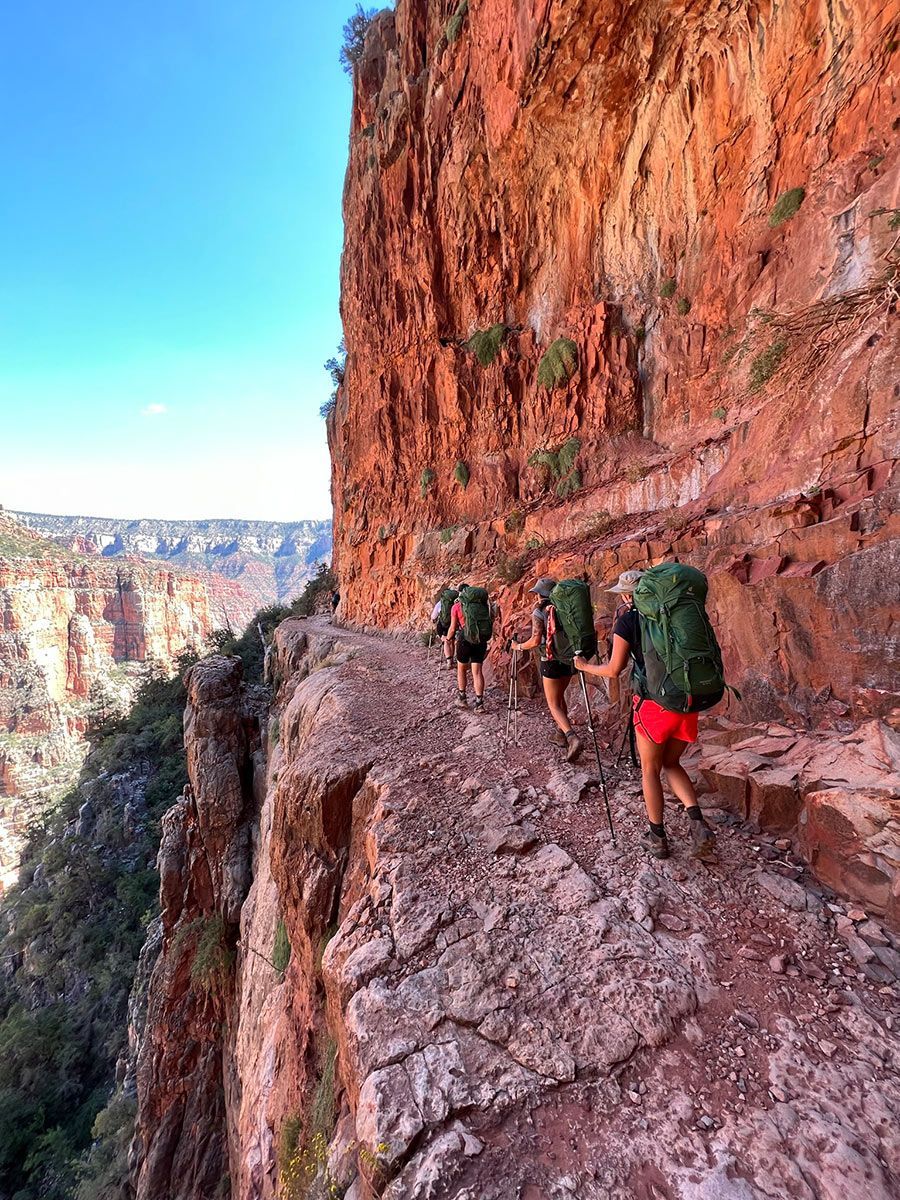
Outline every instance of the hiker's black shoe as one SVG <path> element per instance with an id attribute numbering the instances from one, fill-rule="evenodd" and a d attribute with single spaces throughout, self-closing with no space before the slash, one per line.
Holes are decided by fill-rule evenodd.
<path id="1" fill-rule="evenodd" d="M 659 836 L 650 829 L 641 836 L 641 846 L 653 856 L 659 859 L 665 859 L 669 857 L 669 845 L 666 835 Z"/>
<path id="2" fill-rule="evenodd" d="M 474 706 L 473 704 L 474 711 L 482 711 L 484 707 L 484 698 L 481 696 L 476 696 L 474 700 Z"/>
<path id="3" fill-rule="evenodd" d="M 575 731 L 571 731 L 566 735 L 567 748 L 566 757 L 568 762 L 572 763 L 576 762 L 582 751 L 582 744 Z"/>
<path id="4" fill-rule="evenodd" d="M 468 708 L 468 702 L 466 693 L 463 691 L 458 691 L 457 694 L 456 703 L 457 707 L 464 708 Z"/>
<path id="5" fill-rule="evenodd" d="M 712 830 L 702 820 L 691 820 L 690 827 L 692 846 L 691 853 L 693 857 L 705 858 L 715 853 L 716 847 L 716 838 Z"/>

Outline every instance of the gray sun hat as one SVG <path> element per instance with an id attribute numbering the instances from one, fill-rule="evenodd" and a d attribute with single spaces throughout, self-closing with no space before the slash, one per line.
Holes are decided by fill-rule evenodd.
<path id="1" fill-rule="evenodd" d="M 625 593 L 629 594 L 633 593 L 638 582 L 644 573 L 644 571 L 637 569 L 632 569 L 621 573 L 616 584 L 606 590 L 611 593 L 621 594 Z"/>
<path id="2" fill-rule="evenodd" d="M 539 579 L 535 585 L 529 589 L 529 594 L 534 593 L 544 598 L 548 598 L 552 590 L 556 585 L 557 581 L 550 577 L 544 577 Z"/>

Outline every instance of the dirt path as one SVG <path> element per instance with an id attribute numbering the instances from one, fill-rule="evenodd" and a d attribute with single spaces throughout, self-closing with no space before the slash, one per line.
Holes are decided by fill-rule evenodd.
<path id="1" fill-rule="evenodd" d="M 351 745 L 367 745 L 382 805 L 374 831 L 376 872 L 387 885 L 368 916 L 345 921 L 326 958 L 333 979 L 344 978 L 374 918 L 393 951 L 353 996 L 348 1021 L 361 1085 L 359 1131 L 387 1145 L 401 1172 L 384 1196 L 487 1199 L 643 1197 L 667 1200 L 773 1197 L 846 1200 L 900 1196 L 898 944 L 871 922 L 851 942 L 837 935 L 848 909 L 806 876 L 787 843 L 757 835 L 702 798 L 718 837 L 717 856 L 705 864 L 689 858 L 687 821 L 674 806 L 666 813 L 674 855 L 665 862 L 650 860 L 637 844 L 644 822 L 637 772 L 615 769 L 609 747 L 604 756 L 618 840 L 613 847 L 587 752 L 576 769 L 549 742 L 550 722 L 541 700 L 522 700 L 518 745 L 506 744 L 506 695 L 490 688 L 484 714 L 454 708 L 455 678 L 417 647 L 385 638 L 333 630 L 354 656 L 338 673 L 354 690 Z"/>

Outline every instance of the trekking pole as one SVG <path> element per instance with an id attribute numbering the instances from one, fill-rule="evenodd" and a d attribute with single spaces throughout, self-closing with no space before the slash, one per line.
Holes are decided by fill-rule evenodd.
<path id="1" fill-rule="evenodd" d="M 512 655 L 510 669 L 510 674 L 507 721 L 506 726 L 506 741 L 509 742 L 510 732 L 510 726 L 512 717 L 514 688 L 516 676 L 516 652 L 512 650 Z"/>
<path id="2" fill-rule="evenodd" d="M 429 636 L 427 646 L 426 663 L 429 664 L 430 662 L 433 643 L 433 629 L 429 631 Z"/>
<path id="3" fill-rule="evenodd" d="M 518 746 L 518 674 L 517 655 L 517 651 L 514 660 L 514 664 L 513 680 L 514 684 L 513 693 L 513 719 L 514 741 L 515 745 Z"/>
<path id="4" fill-rule="evenodd" d="M 588 719 L 588 727 L 592 737 L 598 769 L 601 789 L 603 795 L 613 846 L 616 842 L 610 806 L 601 760 L 598 742 L 593 722 L 593 715 L 588 695 L 587 687 L 583 671 L 579 673 L 581 682 L 582 692 Z"/>
<path id="5" fill-rule="evenodd" d="M 630 710 L 626 727 L 620 745 L 615 762 L 615 766 L 618 767 L 625 749 L 626 743 L 630 742 L 633 722 L 633 710 Z"/>

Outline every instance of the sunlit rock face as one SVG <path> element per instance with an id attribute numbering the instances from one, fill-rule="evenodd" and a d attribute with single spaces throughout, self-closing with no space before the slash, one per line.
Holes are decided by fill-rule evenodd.
<path id="1" fill-rule="evenodd" d="M 375 21 L 356 79 L 345 202 L 342 306 L 349 357 L 331 428 L 336 551 L 346 617 L 370 625 L 422 624 L 437 587 L 462 575 L 499 589 L 506 633 L 528 605 L 524 587 L 536 574 L 588 574 L 600 614 L 610 610 L 600 586 L 623 569 L 677 555 L 710 573 L 714 614 L 732 677 L 744 693 L 742 716 L 845 728 L 893 709 L 900 694 L 886 581 L 897 576 L 897 320 L 890 280 L 897 260 L 896 4 L 681 6 L 589 0 L 563 5 L 505 0 L 474 1 L 448 36 L 448 4 L 403 1 Z M 538 383 L 542 357 L 560 337 L 574 345 L 553 391 Z M 498 323 L 508 328 L 494 361 L 483 367 L 466 341 Z"/>

